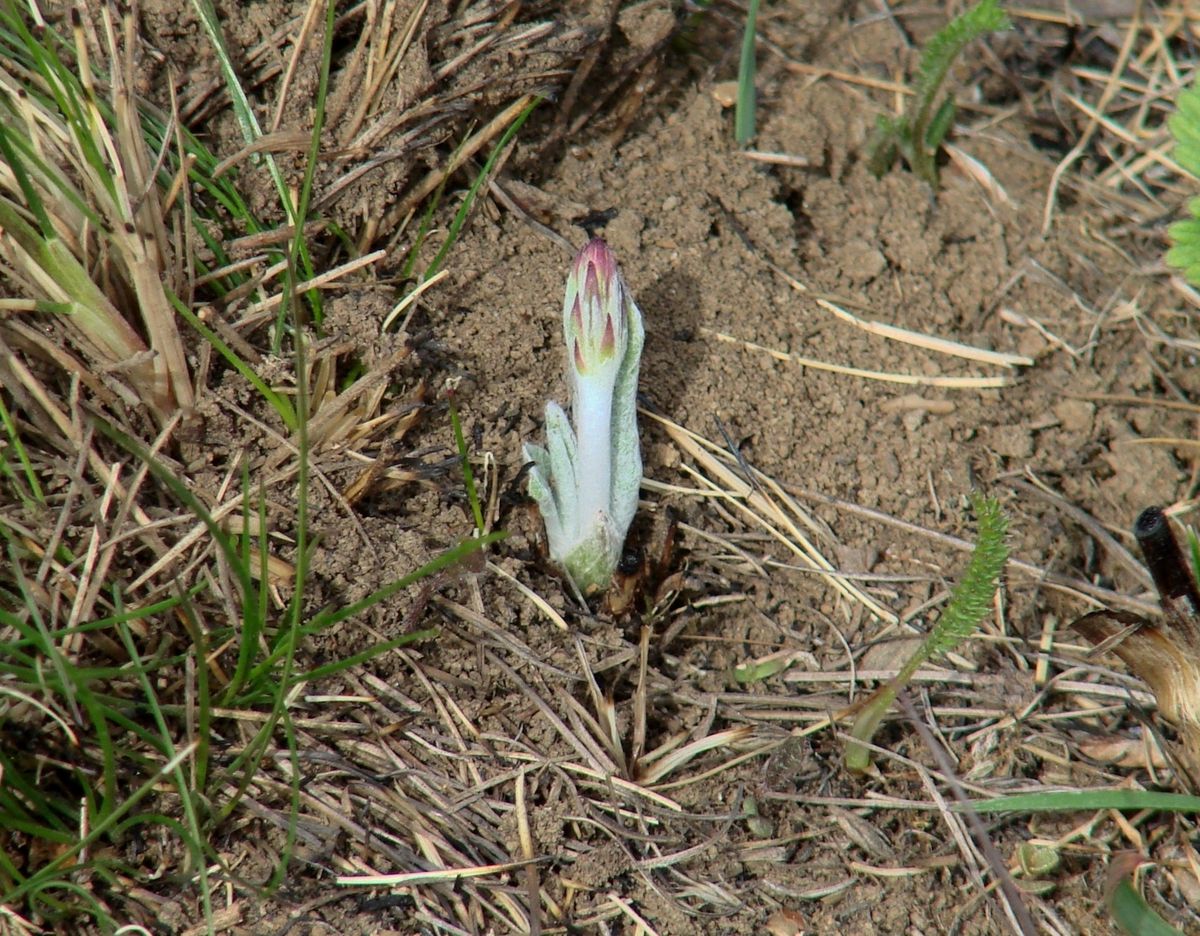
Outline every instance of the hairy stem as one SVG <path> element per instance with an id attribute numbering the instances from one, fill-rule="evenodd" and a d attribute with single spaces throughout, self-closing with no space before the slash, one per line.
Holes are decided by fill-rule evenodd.
<path id="1" fill-rule="evenodd" d="M 609 389 L 602 393 L 581 394 L 574 402 L 574 411 L 578 450 L 576 466 L 579 501 L 577 513 L 580 525 L 577 535 L 582 535 L 594 526 L 599 515 L 609 516 L 612 476 L 612 395 Z"/>

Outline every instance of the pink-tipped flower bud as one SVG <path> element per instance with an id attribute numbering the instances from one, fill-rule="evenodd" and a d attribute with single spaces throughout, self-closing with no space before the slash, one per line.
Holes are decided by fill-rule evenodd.
<path id="1" fill-rule="evenodd" d="M 564 302 L 564 332 L 572 369 L 579 377 L 587 379 L 614 378 L 627 349 L 629 338 L 629 318 L 632 313 L 633 301 L 618 267 L 614 254 L 603 240 L 596 238 L 588 242 L 577 254 L 568 277 Z"/>
<path id="2" fill-rule="evenodd" d="M 602 240 L 593 239 L 577 254 L 568 275 L 563 311 L 563 321 L 572 396 L 570 422 L 560 406 L 548 403 L 546 414 L 547 446 L 525 445 L 526 456 L 531 462 L 529 488 L 545 519 L 551 557 L 560 563 L 585 595 L 607 586 L 620 557 L 624 540 L 637 508 L 642 471 L 636 416 L 636 395 L 644 332 L 641 315 L 620 273 L 614 255 Z"/>

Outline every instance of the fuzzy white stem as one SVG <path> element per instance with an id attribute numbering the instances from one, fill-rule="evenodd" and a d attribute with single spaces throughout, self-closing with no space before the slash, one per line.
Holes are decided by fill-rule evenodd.
<path id="1" fill-rule="evenodd" d="M 587 385 L 580 381 L 579 391 L 573 404 L 578 453 L 576 464 L 578 499 L 576 518 L 580 526 L 575 531 L 576 540 L 589 535 L 594 528 L 608 518 L 610 511 L 612 468 L 612 385 Z"/>

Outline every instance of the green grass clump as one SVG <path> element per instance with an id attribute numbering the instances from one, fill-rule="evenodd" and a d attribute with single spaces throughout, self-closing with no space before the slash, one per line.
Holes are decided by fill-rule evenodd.
<path id="1" fill-rule="evenodd" d="M 504 535 L 480 530 L 408 574 L 346 606 L 314 607 L 310 569 L 316 545 L 309 514 L 311 463 L 321 439 L 309 439 L 312 377 L 304 334 L 320 305 L 296 286 L 311 276 L 304 238 L 323 123 L 334 32 L 334 5 L 327 12 L 307 170 L 298 192 L 280 191 L 294 233 L 277 255 L 286 261 L 276 338 L 293 339 L 294 393 L 273 388 L 205 323 L 202 304 L 248 283 L 223 273 L 222 230 L 258 230 L 234 184 L 210 173 L 217 163 L 195 140 L 134 95 L 136 24 L 130 11 L 100 4 L 93 22 L 74 16 L 68 36 L 28 22 L 13 4 L 0 4 L 0 276 L 9 297 L 1 301 L 0 362 L 0 749 L 0 924 L 112 933 L 127 925 L 154 927 L 156 904 L 137 893 L 195 908 L 212 929 L 219 882 L 241 882 L 220 851 L 221 834 L 249 802 L 285 820 L 267 890 L 279 885 L 290 867 L 302 804 L 299 714 L 307 688 L 437 632 L 415 626 L 343 658 L 306 663 L 301 646 L 393 596 L 449 575 Z M 219 358 L 245 379 L 285 430 L 291 447 L 270 471 L 249 456 L 229 467 L 230 491 L 214 504 L 189 475 L 180 428 L 203 387 L 194 361 Z M 484 516 L 469 474 L 468 499 L 477 525 Z"/>
<path id="2" fill-rule="evenodd" d="M 176 890 L 195 886 L 203 915 L 212 915 L 211 866 L 224 867 L 212 837 L 259 781 L 266 760 L 282 749 L 295 767 L 298 750 L 292 711 L 303 688 L 377 658 L 391 650 L 437 636 L 431 629 L 408 631 L 342 659 L 306 669 L 296 663 L 300 643 L 455 565 L 502 538 L 502 533 L 473 537 L 352 605 L 304 613 L 305 592 L 297 588 L 282 614 L 269 612 L 266 523 L 243 524 L 259 532 L 230 536 L 147 451 L 137 452 L 204 521 L 220 553 L 211 577 L 180 595 L 131 609 L 118 586 L 110 593 L 111 612 L 75 625 L 48 617 L 23 569 L 37 556 L 6 526 L 1 526 L 11 584 L 0 584 L 0 716 L 6 735 L 0 751 L 0 903 L 45 923 L 61 923 L 85 915 L 110 932 L 116 915 L 107 895 L 150 872 L 124 857 L 130 836 L 163 838 L 177 848 L 169 869 Z M 285 875 L 292 850 L 293 823 L 272 883 Z M 262 501 L 244 497 L 245 518 L 265 519 Z M 232 605 L 238 617 L 216 624 L 211 608 Z M 298 812 L 301 771 L 293 769 L 292 816 Z M 297 558 L 295 580 L 301 583 L 308 563 L 304 553 Z M 235 583 L 233 596 L 216 593 L 216 580 Z M 183 635 L 169 633 L 166 622 L 184 621 Z M 225 678 L 217 678 L 226 655 L 234 664 Z M 227 757 L 215 751 L 236 741 Z"/>
<path id="3" fill-rule="evenodd" d="M 852 741 L 847 745 L 846 764 L 848 769 L 858 772 L 868 770 L 870 763 L 869 743 L 900 690 L 906 686 L 921 665 L 934 656 L 950 652 L 972 634 L 992 605 L 998 581 L 1008 558 L 1006 539 L 1008 522 L 997 500 L 973 494 L 971 498 L 979 528 L 978 539 L 965 573 L 953 591 L 948 605 L 923 642 L 902 667 L 893 681 L 879 690 L 860 711 L 851 733 Z"/>
<path id="4" fill-rule="evenodd" d="M 991 32 L 1007 28 L 1012 24 L 995 0 L 981 0 L 978 4 L 963 13 L 940 30 L 927 44 L 922 54 L 910 104 L 900 117 L 879 116 L 868 146 L 868 166 L 876 177 L 881 177 L 900 155 L 913 172 L 936 189 L 938 183 L 937 154 L 954 121 L 956 106 L 952 96 L 947 96 L 938 103 L 939 92 L 954 61 L 970 43 Z"/>

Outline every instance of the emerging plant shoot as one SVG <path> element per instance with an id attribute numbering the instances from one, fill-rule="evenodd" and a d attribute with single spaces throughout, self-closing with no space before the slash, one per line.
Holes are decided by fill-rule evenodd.
<path id="1" fill-rule="evenodd" d="M 944 27 L 928 43 L 922 54 L 913 90 L 913 97 L 900 117 L 880 116 L 868 144 L 868 166 L 877 178 L 885 173 L 899 154 L 908 163 L 913 172 L 936 189 L 938 181 L 937 153 L 954 121 L 956 107 L 953 97 L 947 96 L 938 105 L 937 97 L 954 61 L 971 42 L 991 32 L 1009 28 L 1011 22 L 995 0 L 981 0 Z"/>
<path id="2" fill-rule="evenodd" d="M 970 498 L 977 517 L 979 534 L 971 559 L 961 579 L 952 592 L 948 605 L 925 639 L 900 669 L 896 677 L 872 695 L 858 713 L 846 751 L 846 765 L 852 772 L 864 772 L 870 769 L 870 741 L 900 691 L 905 688 L 922 664 L 936 655 L 950 652 L 973 633 L 991 606 L 1008 557 L 1007 536 L 1008 520 L 997 500 L 973 492 Z"/>
<path id="3" fill-rule="evenodd" d="M 619 560 L 627 531 L 636 512 L 642 469 L 636 418 L 636 391 L 644 334 L 641 315 L 622 277 L 612 252 L 602 239 L 593 239 L 578 252 L 568 276 L 563 311 L 563 325 L 571 390 L 572 420 L 555 401 L 547 403 L 545 419 L 546 447 L 526 443 L 523 454 L 530 463 L 529 492 L 539 505 L 546 527 L 551 558 L 562 566 L 583 593 L 595 593 L 608 585 Z"/>

